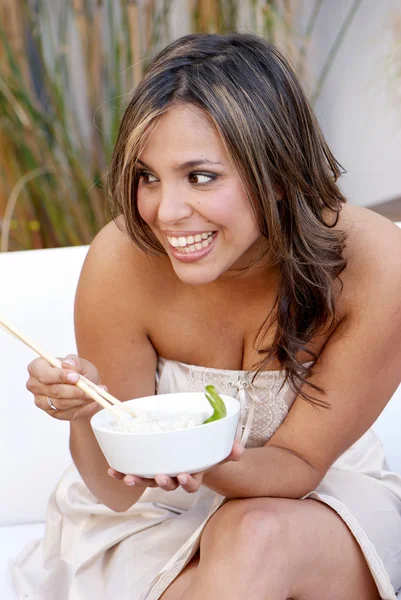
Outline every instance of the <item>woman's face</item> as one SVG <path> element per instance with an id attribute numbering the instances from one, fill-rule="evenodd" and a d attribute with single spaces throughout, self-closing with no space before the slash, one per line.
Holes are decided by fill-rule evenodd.
<path id="1" fill-rule="evenodd" d="M 200 110 L 187 106 L 178 106 L 170 109 L 160 120 L 139 157 L 140 178 L 138 190 L 138 210 L 168 254 L 176 274 L 184 282 L 191 284 L 206 284 L 214 281 L 234 267 L 246 264 L 256 255 L 261 237 L 257 223 L 237 172 L 231 164 L 219 135 Z"/>

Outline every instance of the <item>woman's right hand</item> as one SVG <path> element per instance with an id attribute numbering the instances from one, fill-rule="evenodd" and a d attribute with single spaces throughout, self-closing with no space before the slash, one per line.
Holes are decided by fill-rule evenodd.
<path id="1" fill-rule="evenodd" d="M 29 379 L 26 384 L 27 389 L 33 394 L 36 406 L 54 418 L 61 420 L 73 421 L 83 418 L 89 418 L 102 408 L 96 402 L 86 396 L 75 384 L 78 379 L 78 373 L 99 385 L 100 378 L 96 367 L 90 362 L 75 355 L 69 355 L 62 360 L 62 368 L 52 367 L 45 359 L 39 358 L 28 364 Z"/>

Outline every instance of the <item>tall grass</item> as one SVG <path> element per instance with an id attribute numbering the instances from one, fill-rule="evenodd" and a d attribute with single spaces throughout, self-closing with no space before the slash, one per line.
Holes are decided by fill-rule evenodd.
<path id="1" fill-rule="evenodd" d="M 3 0 L 3 18 L 0 29 L 0 187 L 1 251 L 84 244 L 90 243 L 94 236 L 108 220 L 104 188 L 105 178 L 120 119 L 130 92 L 142 77 L 143 70 L 155 50 L 171 40 L 171 18 L 175 0 L 70 0 Z M 188 0 L 187 6 L 191 31 L 226 32 L 246 28 L 256 31 L 281 46 L 304 75 L 309 41 L 323 0 L 314 0 L 312 15 L 305 34 L 296 34 L 294 0 Z M 10 22 L 19 23 L 19 36 L 10 31 Z"/>

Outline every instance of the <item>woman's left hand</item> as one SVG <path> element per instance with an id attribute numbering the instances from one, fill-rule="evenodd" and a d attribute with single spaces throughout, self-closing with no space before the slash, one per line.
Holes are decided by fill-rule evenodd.
<path id="1" fill-rule="evenodd" d="M 176 477 L 172 477 L 162 474 L 156 475 L 154 479 L 149 479 L 143 478 L 130 474 L 125 475 L 109 467 L 108 474 L 112 477 L 119 480 L 123 480 L 126 485 L 145 488 L 150 487 L 154 488 L 158 487 L 166 491 L 175 491 L 180 485 L 187 493 L 193 493 L 197 492 L 201 485 L 205 471 L 193 474 L 182 473 Z M 232 461 L 239 461 L 243 454 L 243 449 L 240 443 L 235 441 L 230 455 L 223 461 L 218 464 L 223 464 Z"/>

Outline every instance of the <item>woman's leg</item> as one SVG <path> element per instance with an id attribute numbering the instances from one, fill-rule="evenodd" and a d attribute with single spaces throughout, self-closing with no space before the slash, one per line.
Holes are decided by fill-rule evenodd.
<path id="1" fill-rule="evenodd" d="M 179 600 L 187 590 L 193 581 L 194 576 L 199 562 L 199 553 L 198 551 L 190 562 L 170 585 L 161 596 L 159 600 Z"/>
<path id="2" fill-rule="evenodd" d="M 281 600 L 360 600 L 380 600 L 377 589 L 360 549 L 347 527 L 332 509 L 318 501 L 264 498 L 232 500 L 219 509 L 206 526 L 201 539 L 199 564 L 193 561 L 169 587 L 162 596 L 161 600 L 205 600 Z"/>

